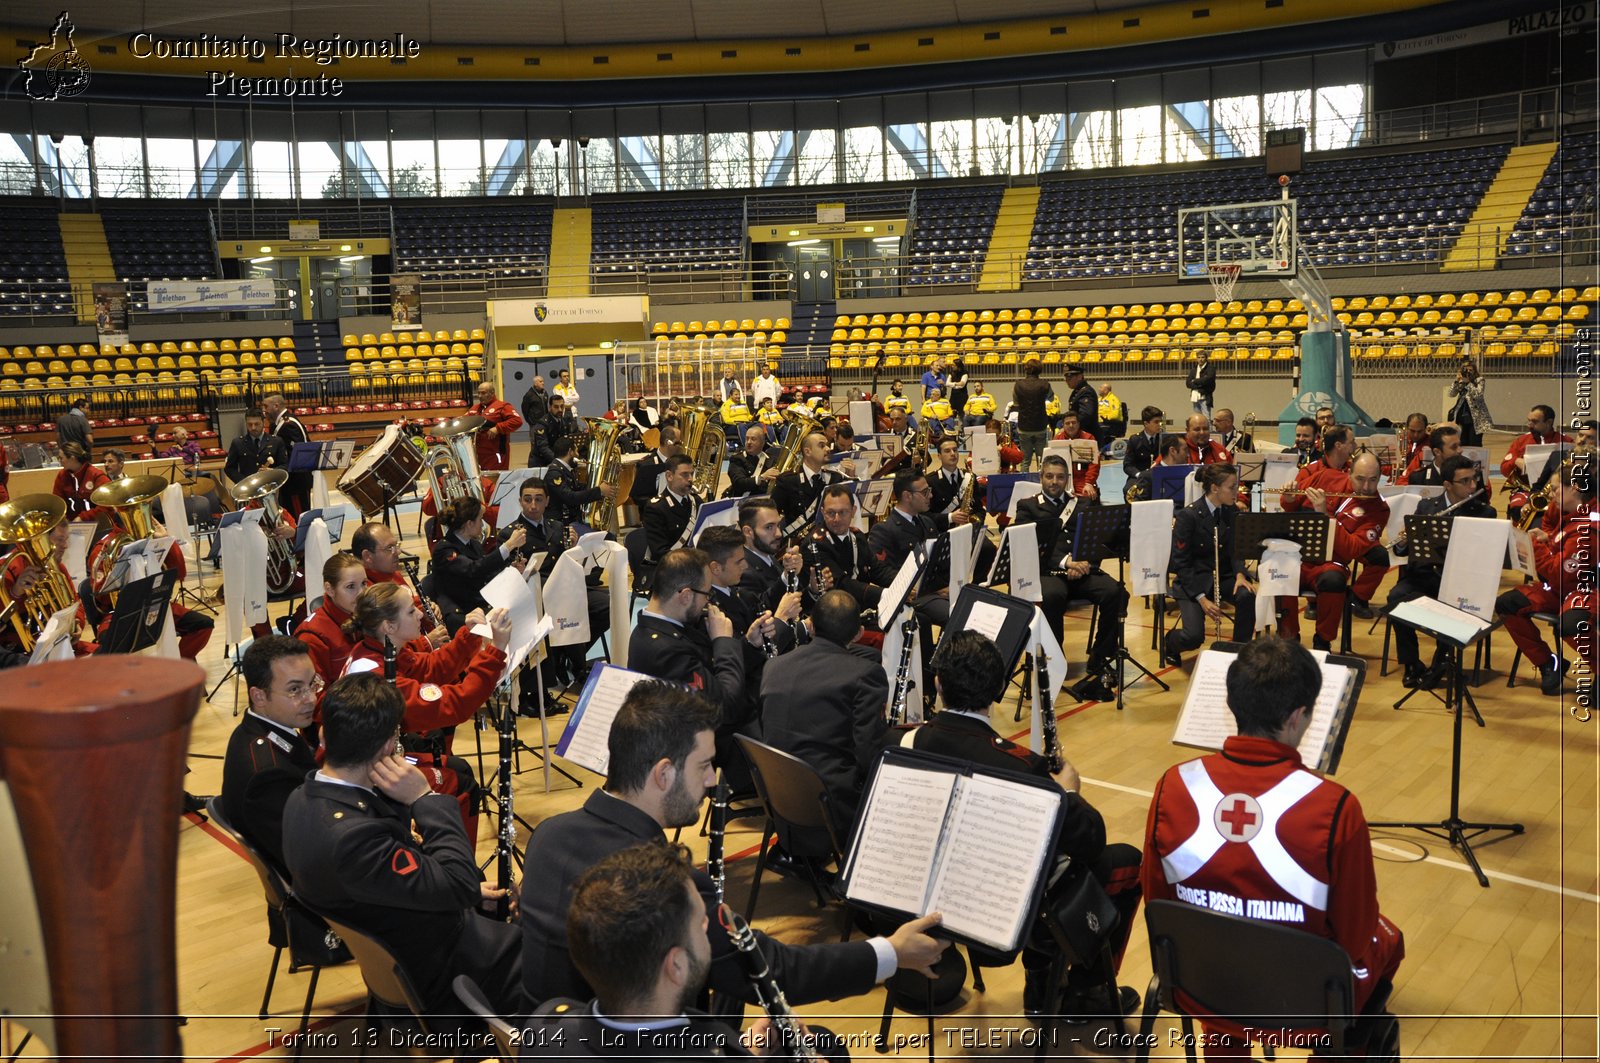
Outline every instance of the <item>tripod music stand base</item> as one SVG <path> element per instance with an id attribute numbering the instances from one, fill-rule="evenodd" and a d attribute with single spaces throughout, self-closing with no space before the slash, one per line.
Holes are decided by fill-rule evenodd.
<path id="1" fill-rule="evenodd" d="M 1139 661 L 1125 648 L 1119 646 L 1116 656 L 1117 660 L 1118 684 L 1116 706 L 1120 712 L 1124 706 L 1124 691 L 1127 686 L 1146 678 L 1152 680 L 1164 691 L 1170 691 L 1171 687 Z M 1129 663 L 1142 674 L 1134 677 L 1130 682 L 1126 678 L 1126 667 Z"/>
<path id="2" fill-rule="evenodd" d="M 1438 701 L 1448 710 L 1451 706 L 1447 695 L 1441 695 L 1437 690 L 1427 690 L 1423 688 L 1413 688 L 1394 703 L 1392 707 L 1395 711 L 1401 709 L 1411 698 L 1420 693 L 1427 693 Z M 1480 728 L 1486 728 L 1486 724 L 1476 705 L 1470 690 L 1463 686 L 1461 690 L 1461 695 L 1470 711 L 1475 722 Z"/>
<path id="3" fill-rule="evenodd" d="M 1508 836 L 1522 835 L 1526 829 L 1521 823 L 1485 823 L 1469 822 L 1455 818 L 1434 822 L 1369 822 L 1369 828 L 1399 829 L 1416 830 L 1449 842 L 1452 849 L 1460 852 L 1483 888 L 1489 888 L 1490 882 L 1480 866 L 1472 850 L 1471 839 L 1490 832 L 1501 832 Z M 1503 839 L 1496 838 L 1484 843 L 1489 844 Z"/>

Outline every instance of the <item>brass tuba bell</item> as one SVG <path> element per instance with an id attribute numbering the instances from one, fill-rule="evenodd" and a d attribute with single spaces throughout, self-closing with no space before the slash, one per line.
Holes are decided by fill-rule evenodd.
<path id="1" fill-rule="evenodd" d="M 438 440 L 427 447 L 423 464 L 429 479 L 436 507 L 441 511 L 447 504 L 469 497 L 485 504 L 476 452 L 475 441 L 477 436 L 489 423 L 485 417 L 469 414 L 449 420 L 428 430 L 428 434 Z"/>
<path id="2" fill-rule="evenodd" d="M 77 593 L 59 567 L 48 537 L 50 532 L 66 519 L 66 502 L 54 494 L 37 493 L 22 496 L 0 505 L 0 543 L 17 547 L 0 559 L 0 571 L 20 554 L 41 573 L 26 595 L 12 598 L 4 582 L 0 581 L 0 624 L 10 621 L 24 650 L 31 651 L 52 615 L 61 610 L 78 605 Z"/>
<path id="3" fill-rule="evenodd" d="M 154 475 L 124 478 L 101 485 L 90 496 L 91 505 L 115 511 L 119 528 L 105 538 L 89 575 L 90 585 L 96 595 L 111 594 L 114 602 L 116 588 L 106 586 L 121 552 L 128 545 L 154 535 L 154 521 L 151 511 L 153 503 L 167 486 L 167 479 Z"/>

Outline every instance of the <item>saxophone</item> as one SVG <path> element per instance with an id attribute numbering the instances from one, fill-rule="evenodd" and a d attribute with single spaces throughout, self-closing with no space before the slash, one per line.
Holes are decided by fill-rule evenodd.
<path id="1" fill-rule="evenodd" d="M 755 992 L 758 1004 L 763 1008 L 777 1033 L 779 1057 L 803 1061 L 820 1059 L 813 1045 L 809 1043 L 799 1021 L 791 1009 L 782 989 L 772 975 L 753 933 L 746 920 L 723 904 L 718 909 L 719 923 L 728 934 Z"/>
<path id="2" fill-rule="evenodd" d="M 621 475 L 621 456 L 620 439 L 623 425 L 620 421 L 601 419 L 589 419 L 590 433 L 586 461 L 591 488 L 606 485 L 615 487 Z M 607 499 L 603 495 L 587 506 L 586 521 L 592 529 L 609 529 L 615 518 L 616 498 Z"/>
<path id="3" fill-rule="evenodd" d="M 1553 496 L 1555 488 L 1559 483 L 1561 471 L 1571 466 L 1570 456 L 1557 469 L 1549 471 L 1542 486 L 1529 494 L 1518 515 L 1515 526 L 1522 531 L 1530 531 L 1543 515 Z"/>

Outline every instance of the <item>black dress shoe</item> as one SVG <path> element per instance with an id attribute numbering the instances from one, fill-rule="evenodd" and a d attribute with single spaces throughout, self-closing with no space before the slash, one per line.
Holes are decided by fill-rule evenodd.
<path id="1" fill-rule="evenodd" d="M 183 795 L 182 809 L 184 813 L 205 814 L 209 797 L 196 795 L 185 791 Z"/>
<path id="2" fill-rule="evenodd" d="M 1118 986 L 1118 999 L 1114 1004 L 1109 1001 L 1105 987 L 1101 984 L 1076 992 L 1070 990 L 1062 1006 L 1062 1018 L 1065 1023 L 1073 1025 L 1085 1023 L 1097 1018 L 1109 1019 L 1133 1014 L 1139 1010 L 1141 998 L 1136 990 L 1127 986 Z"/>
<path id="3" fill-rule="evenodd" d="M 1072 698 L 1079 702 L 1100 702 L 1114 700 L 1115 696 L 1115 691 L 1107 687 L 1100 675 L 1088 675 L 1070 688 L 1068 692 Z"/>
<path id="4" fill-rule="evenodd" d="M 1318 636 L 1313 636 L 1312 649 L 1321 650 L 1327 652 L 1332 652 L 1332 646 L 1329 641 Z"/>
<path id="5" fill-rule="evenodd" d="M 1375 614 L 1368 603 L 1352 596 L 1350 606 L 1352 615 L 1364 619 L 1373 619 Z"/>
<path id="6" fill-rule="evenodd" d="M 1430 691 L 1434 690 L 1445 684 L 1449 676 L 1450 670 L 1450 662 L 1443 660 L 1435 660 L 1420 676 L 1417 684 L 1419 689 Z"/>
<path id="7" fill-rule="evenodd" d="M 1161 657 L 1161 661 L 1164 666 L 1180 666 L 1182 662 L 1182 656 L 1181 651 L 1169 649 L 1163 652 Z"/>
<path id="8" fill-rule="evenodd" d="M 1558 655 L 1551 660 L 1546 668 L 1540 669 L 1540 683 L 1542 692 L 1549 696 L 1555 696 L 1561 693 L 1563 677 L 1571 665 L 1571 662 Z"/>
<path id="9" fill-rule="evenodd" d="M 1423 667 L 1419 661 L 1405 662 L 1402 684 L 1405 689 L 1418 689 L 1421 685 L 1424 673 Z"/>

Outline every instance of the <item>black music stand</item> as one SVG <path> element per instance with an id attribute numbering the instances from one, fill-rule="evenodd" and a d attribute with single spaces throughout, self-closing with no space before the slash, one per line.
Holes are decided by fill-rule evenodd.
<path id="1" fill-rule="evenodd" d="M 147 577 L 124 584 L 118 592 L 116 608 L 106 633 L 100 640 L 100 653 L 135 653 L 156 644 L 161 637 L 172 594 L 177 583 L 177 573 L 163 568 Z"/>
<path id="2" fill-rule="evenodd" d="M 1423 564 L 1442 567 L 1445 563 L 1453 520 L 1452 516 L 1436 514 L 1409 514 L 1404 519 L 1406 540 L 1409 545 L 1408 564 Z M 1471 711 L 1477 726 L 1486 727 L 1470 690 L 1463 686 L 1459 695 Z M 1413 696 L 1423 691 L 1419 688 L 1410 690 L 1392 705 L 1395 710 L 1401 709 Z M 1432 690 L 1426 691 L 1448 708 L 1451 701 Z M 1391 617 L 1391 623 L 1400 622 Z"/>
<path id="3" fill-rule="evenodd" d="M 1260 561 L 1266 539 L 1273 538 L 1297 542 L 1301 547 L 1302 563 L 1321 564 L 1329 555 L 1332 518 L 1325 514 L 1314 512 L 1289 512 L 1267 513 L 1241 512 L 1235 517 L 1234 556 L 1236 571 L 1242 571 L 1246 561 Z M 1340 654 L 1352 654 L 1351 641 L 1350 582 L 1347 571 L 1345 601 L 1341 625 Z"/>
<path id="4" fill-rule="evenodd" d="M 981 603 L 1005 614 L 996 638 L 992 638 L 1002 657 L 1002 674 L 1010 676 L 1030 642 L 1035 604 L 979 584 L 969 583 L 964 585 L 951 607 L 949 625 L 942 630 L 934 655 L 936 660 L 951 634 L 971 628 L 971 620 L 975 605 Z"/>
<path id="5" fill-rule="evenodd" d="M 1118 583 L 1125 585 L 1125 572 L 1131 545 L 1131 505 L 1095 506 L 1078 506 L 1076 530 L 1072 539 L 1074 560 L 1096 564 L 1105 559 L 1115 559 L 1119 565 Z M 1134 657 L 1125 646 L 1125 618 L 1117 626 L 1117 646 L 1116 653 L 1118 680 L 1116 706 L 1120 712 L 1124 706 L 1124 690 L 1126 683 L 1126 666 L 1131 663 L 1142 675 L 1133 679 L 1149 678 L 1165 691 L 1171 690 L 1168 685 Z M 1102 615 L 1100 623 L 1108 622 Z"/>
<path id="6" fill-rule="evenodd" d="M 1520 823 L 1488 823 L 1463 821 L 1460 812 L 1460 782 L 1462 759 L 1462 727 L 1465 686 L 1462 662 L 1465 648 L 1478 644 L 1491 629 L 1487 626 L 1464 638 L 1447 633 L 1420 616 L 1409 620 L 1390 612 L 1391 622 L 1407 624 L 1420 632 L 1426 632 L 1438 640 L 1440 646 L 1448 648 L 1450 667 L 1446 703 L 1453 711 L 1453 725 L 1450 806 L 1447 817 L 1440 821 L 1390 821 L 1369 823 L 1371 828 L 1394 828 L 1416 830 L 1448 841 L 1453 849 L 1459 850 L 1483 888 L 1489 888 L 1489 882 L 1472 852 L 1471 839 L 1488 832 L 1503 832 L 1509 835 L 1523 834 L 1526 827 Z M 1413 601 L 1437 601 L 1433 599 L 1416 599 Z M 1396 608 L 1403 611 L 1408 602 Z"/>

